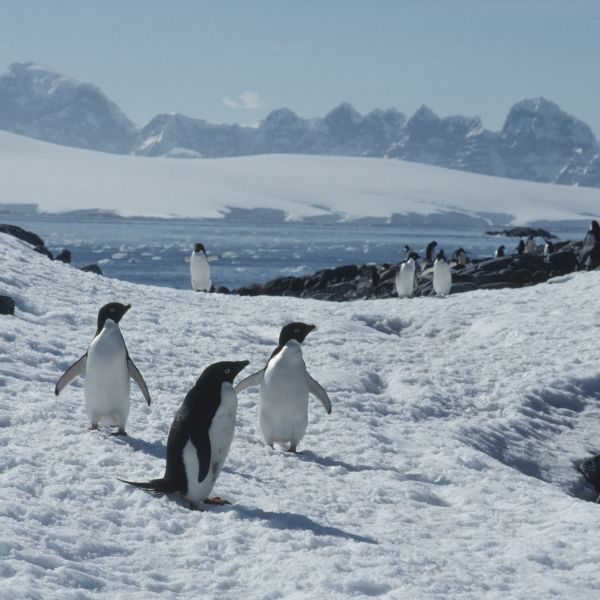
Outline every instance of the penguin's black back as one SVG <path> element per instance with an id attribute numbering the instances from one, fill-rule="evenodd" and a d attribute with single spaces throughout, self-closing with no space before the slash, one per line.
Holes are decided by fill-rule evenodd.
<path id="1" fill-rule="evenodd" d="M 214 363 L 205 369 L 192 389 L 187 394 L 182 405 L 177 412 L 171 426 L 167 442 L 166 472 L 163 479 L 168 491 L 187 492 L 188 486 L 183 459 L 183 451 L 189 439 L 195 447 L 199 463 L 198 481 L 202 481 L 210 468 L 211 454 L 209 431 L 214 417 L 221 403 L 221 389 L 224 382 L 232 384 L 235 377 L 243 368 L 248 365 L 248 361 Z"/>
<path id="2" fill-rule="evenodd" d="M 202 382 L 202 376 L 188 393 L 182 405 L 177 412 L 171 426 L 167 442 L 166 470 L 164 478 L 172 491 L 187 492 L 187 481 L 183 459 L 183 453 L 186 443 L 191 439 L 194 446 L 202 449 L 199 455 L 199 463 L 203 457 L 206 465 L 200 464 L 200 471 L 203 472 L 203 465 L 207 470 L 210 462 L 210 445 L 209 430 L 214 416 L 220 405 L 221 399 L 221 382 Z"/>

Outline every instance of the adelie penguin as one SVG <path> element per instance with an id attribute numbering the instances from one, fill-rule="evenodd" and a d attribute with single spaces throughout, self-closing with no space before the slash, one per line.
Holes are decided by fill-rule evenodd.
<path id="1" fill-rule="evenodd" d="M 224 504 L 229 503 L 219 497 L 208 498 L 220 473 L 230 448 L 233 437 L 237 410 L 237 397 L 232 384 L 238 373 L 248 365 L 248 361 L 214 363 L 205 369 L 194 386 L 187 394 L 172 423 L 167 442 L 166 469 L 163 477 L 146 482 L 119 481 L 147 490 L 163 493 L 179 493 L 189 502 L 192 509 L 197 509 L 201 503 L 214 504 Z"/>
<path id="2" fill-rule="evenodd" d="M 69 367 L 56 384 L 55 393 L 57 397 L 63 389 L 79 375 L 84 375 L 84 388 L 85 404 L 91 430 L 97 430 L 99 423 L 119 427 L 115 435 L 126 435 L 125 428 L 130 408 L 130 378 L 135 379 L 149 406 L 152 400 L 142 376 L 130 357 L 118 324 L 131 306 L 118 303 L 108 303 L 99 310 L 96 333 L 86 352 L 79 360 Z"/>
<path id="3" fill-rule="evenodd" d="M 331 402 L 326 392 L 308 373 L 303 359 L 301 344 L 309 333 L 317 328 L 313 325 L 308 325 L 301 322 L 294 322 L 283 327 L 280 333 L 278 345 L 263 369 L 246 378 L 236 386 L 235 391 L 240 392 L 250 387 L 260 386 L 258 411 L 260 428 L 265 442 L 272 448 L 274 443 L 288 447 L 288 452 L 295 453 L 306 431 L 308 420 L 308 409 L 309 393 L 314 394 L 322 403 L 327 413 L 331 414 Z"/>
<path id="4" fill-rule="evenodd" d="M 396 290 L 399 298 L 408 298 L 412 297 L 417 286 L 416 271 L 416 267 L 414 259 L 409 257 L 409 259 L 401 263 L 400 267 L 395 279 Z"/>
<path id="5" fill-rule="evenodd" d="M 194 291 L 199 291 L 210 292 L 212 287 L 211 272 L 209 263 L 219 259 L 215 256 L 207 256 L 203 244 L 197 242 L 194 246 L 190 259 L 191 284 Z"/>
<path id="6" fill-rule="evenodd" d="M 443 249 L 437 255 L 434 263 L 433 272 L 433 289 L 437 295 L 444 296 L 450 293 L 452 282 L 452 276 L 450 268 L 445 258 Z"/>

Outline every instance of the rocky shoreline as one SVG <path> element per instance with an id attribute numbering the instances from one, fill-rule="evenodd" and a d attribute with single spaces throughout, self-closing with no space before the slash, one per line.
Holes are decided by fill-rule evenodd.
<path id="1" fill-rule="evenodd" d="M 518 288 L 542 283 L 553 277 L 565 275 L 576 270 L 596 268 L 600 265 L 600 233 L 590 239 L 591 229 L 583 242 L 557 242 L 550 248 L 538 245 L 532 246 L 530 252 L 492 258 L 480 258 L 461 264 L 451 262 L 452 281 L 451 294 L 484 289 Z M 292 276 L 277 277 L 263 284 L 256 284 L 232 290 L 222 286 L 214 289 L 214 293 L 233 294 L 243 296 L 287 296 L 340 302 L 367 299 L 380 299 L 397 297 L 395 279 L 401 263 L 386 265 L 347 265 L 320 270 L 310 275 L 296 277 Z M 0 224 L 0 232 L 7 233 L 31 244 L 34 251 L 42 253 L 52 259 L 70 263 L 71 252 L 65 249 L 55 257 L 45 246 L 43 240 L 35 234 L 13 225 Z M 419 297 L 433 295 L 433 274 L 430 260 L 423 260 L 419 262 L 417 283 L 414 296 Z M 15 311 L 8 297 L 3 298 L 0 308 L 8 315 Z M 537 230 L 519 228 L 515 235 L 528 234 L 532 240 Z M 87 265 L 80 270 L 101 274 L 100 268 L 96 265 Z M 544 231 L 544 239 L 555 238 L 548 232 Z"/>

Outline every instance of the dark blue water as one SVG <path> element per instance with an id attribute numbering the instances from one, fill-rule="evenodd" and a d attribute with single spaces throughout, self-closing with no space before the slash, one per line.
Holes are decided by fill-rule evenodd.
<path id="1" fill-rule="evenodd" d="M 265 281 L 281 275 L 301 275 L 311 273 L 319 269 L 347 264 L 398 262 L 404 258 L 403 245 L 408 244 L 423 256 L 427 244 L 434 238 L 449 256 L 459 247 L 463 247 L 472 257 L 491 256 L 500 243 L 511 249 L 518 243 L 518 239 L 484 236 L 480 228 L 451 231 L 372 225 L 335 224 L 330 226 L 298 223 L 274 224 L 215 223 L 190 220 L 162 220 L 103 218 L 87 219 L 40 215 L 35 217 L 19 218 L 2 217 L 2 220 L 38 233 L 45 241 L 48 248 L 55 254 L 65 247 L 72 251 L 72 265 L 81 266 L 98 263 L 105 275 L 127 281 L 186 289 L 190 287 L 189 266 L 185 261 L 195 241 L 203 243 L 208 253 L 219 256 L 219 261 L 212 264 L 213 285 L 233 288 Z M 579 240 L 586 233 L 582 231 L 580 235 L 570 235 Z"/>

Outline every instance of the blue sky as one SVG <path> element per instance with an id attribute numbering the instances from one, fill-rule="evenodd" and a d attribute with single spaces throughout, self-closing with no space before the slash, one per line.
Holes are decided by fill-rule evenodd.
<path id="1" fill-rule="evenodd" d="M 101 87 L 138 125 L 160 112 L 178 112 L 211 121 L 250 123 L 263 118 L 271 109 L 286 106 L 303 116 L 321 116 L 344 100 L 350 102 L 361 112 L 394 106 L 409 115 L 423 103 L 441 115 L 455 114 L 480 115 L 486 127 L 499 130 L 511 105 L 522 98 L 542 95 L 589 124 L 600 136 L 600 81 L 597 60 L 600 55 L 600 1 L 592 0 L 388 0 L 247 0 L 206 2 L 199 0 L 156 1 L 150 0 L 0 0 L 0 71 L 4 71 L 11 62 L 32 60 Z"/>

